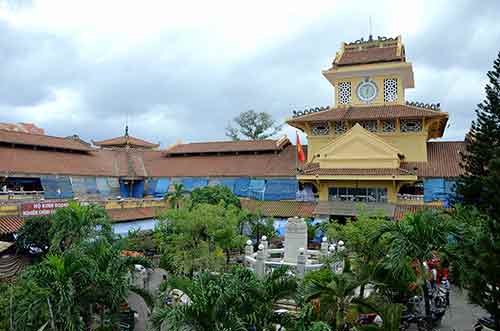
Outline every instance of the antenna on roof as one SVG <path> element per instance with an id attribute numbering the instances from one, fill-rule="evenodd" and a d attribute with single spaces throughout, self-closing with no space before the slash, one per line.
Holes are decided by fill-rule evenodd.
<path id="1" fill-rule="evenodd" d="M 128 123 L 129 115 L 127 111 L 126 116 L 125 135 L 127 138 L 129 134 L 128 133 Z"/>
<path id="2" fill-rule="evenodd" d="M 369 41 L 372 41 L 373 40 L 372 33 L 372 18 L 373 17 L 369 16 Z"/>

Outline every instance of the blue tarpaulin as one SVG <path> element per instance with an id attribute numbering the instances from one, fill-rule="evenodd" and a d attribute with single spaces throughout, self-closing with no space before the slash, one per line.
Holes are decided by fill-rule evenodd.
<path id="1" fill-rule="evenodd" d="M 246 177 L 240 177 L 242 178 L 237 178 L 235 181 L 234 189 L 233 193 L 240 197 L 248 197 L 248 190 L 250 182 L 250 178 Z"/>
<path id="2" fill-rule="evenodd" d="M 266 186 L 266 181 L 263 179 L 251 179 L 250 182 L 248 192 L 248 197 L 252 199 L 259 200 L 263 200 Z"/>
<path id="3" fill-rule="evenodd" d="M 287 178 L 285 179 L 268 179 L 266 180 L 264 196 L 263 199 L 266 200 L 295 200 L 297 195 L 298 187 L 298 181 L 294 178 Z"/>
<path id="4" fill-rule="evenodd" d="M 64 199 L 73 198 L 73 194 L 71 182 L 70 178 L 66 176 L 43 176 L 39 179 L 41 179 L 41 183 L 44 190 L 44 197 L 48 199 Z"/>
<path id="5" fill-rule="evenodd" d="M 186 191 L 190 192 L 197 188 L 202 187 L 204 187 L 208 185 L 208 178 L 200 177 L 190 177 L 186 178 L 183 178 L 182 181 L 183 186 Z"/>
<path id="6" fill-rule="evenodd" d="M 92 195 L 94 195 L 98 193 L 97 188 L 96 178 L 94 177 L 84 177 L 84 181 L 87 192 L 87 194 Z"/>
<path id="7" fill-rule="evenodd" d="M 455 189 L 456 184 L 455 180 L 450 180 L 442 178 L 428 178 L 424 180 L 424 202 L 439 201 L 443 201 L 447 203 L 455 199 L 456 194 Z"/>
<path id="8" fill-rule="evenodd" d="M 97 177 L 96 180 L 96 185 L 100 196 L 105 198 L 119 195 L 119 190 L 117 190 L 118 182 L 117 178 Z"/>
<path id="9" fill-rule="evenodd" d="M 156 187 L 155 189 L 155 193 L 154 193 L 156 197 L 163 197 L 168 191 L 170 183 L 170 179 L 168 178 L 159 178 L 157 181 Z"/>
<path id="10" fill-rule="evenodd" d="M 315 199 L 314 195 L 313 188 L 312 184 L 304 184 L 302 190 L 297 190 L 296 196 L 296 200 L 301 201 L 314 201 Z"/>
<path id="11" fill-rule="evenodd" d="M 150 196 L 155 194 L 155 192 L 157 184 L 157 179 L 147 179 L 146 182 L 146 195 L 150 195 Z"/>
<path id="12" fill-rule="evenodd" d="M 134 181 L 132 187 L 132 197 L 135 198 L 143 198 L 144 196 L 144 181 L 140 180 L 142 181 Z"/>

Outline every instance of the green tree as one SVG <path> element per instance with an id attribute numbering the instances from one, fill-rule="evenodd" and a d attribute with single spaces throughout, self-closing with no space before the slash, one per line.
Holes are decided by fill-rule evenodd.
<path id="1" fill-rule="evenodd" d="M 216 205 L 222 202 L 226 206 L 232 205 L 238 208 L 241 208 L 241 204 L 239 199 L 227 186 L 221 185 L 217 185 L 213 186 L 209 186 L 197 188 L 191 192 L 191 202 L 193 207 L 200 204 L 209 204 Z"/>
<path id="2" fill-rule="evenodd" d="M 464 175 L 460 177 L 457 188 L 465 204 L 473 204 L 482 211 L 487 213 L 491 216 L 498 218 L 500 214 L 500 195 L 496 194 L 500 185 L 500 106 L 500 52 L 497 58 L 494 62 L 493 67 L 487 74 L 489 81 L 485 88 L 486 95 L 486 99 L 477 106 L 476 113 L 477 118 L 473 121 L 468 135 L 466 141 L 466 152 L 462 154 L 462 166 L 465 171 Z"/>
<path id="3" fill-rule="evenodd" d="M 385 222 L 376 230 L 372 236 L 373 243 L 377 243 L 381 240 L 387 240 L 388 246 L 386 261 L 385 262 L 393 274 L 394 278 L 411 279 L 416 279 L 421 286 L 424 298 L 426 316 L 429 328 L 431 319 L 430 302 L 427 284 L 428 274 L 423 268 L 423 263 L 433 257 L 433 252 L 438 252 L 446 249 L 450 235 L 457 236 L 457 230 L 455 224 L 441 214 L 432 210 L 425 210 L 412 214 L 407 214 L 403 220 L 396 222 Z"/>
<path id="4" fill-rule="evenodd" d="M 496 329 L 500 331 L 500 290 L 498 286 L 500 280 L 499 276 L 500 270 L 500 253 L 499 248 L 500 234 L 499 236 L 500 229 L 496 220 L 480 212 L 477 208 L 469 206 L 457 206 L 452 215 L 459 225 L 461 230 L 458 239 L 450 244 L 451 258 L 451 262 L 454 282 L 459 285 L 467 289 L 467 293 L 470 301 L 482 307 L 492 315 L 495 319 Z"/>
<path id="5" fill-rule="evenodd" d="M 71 201 L 68 207 L 59 209 L 52 215 L 52 223 L 50 227 L 49 235 L 51 243 L 51 250 L 55 251 L 69 249 L 72 244 L 81 242 L 82 240 L 93 239 L 103 236 L 110 240 L 112 239 L 112 230 L 107 213 L 102 206 L 96 205 L 81 206 L 77 201 Z"/>
<path id="6" fill-rule="evenodd" d="M 178 267 L 182 273 L 189 274 L 203 270 L 218 271 L 227 266 L 231 250 L 235 248 L 241 248 L 244 244 L 245 238 L 239 234 L 240 210 L 231 205 L 226 208 L 223 203 L 217 205 L 203 204 L 196 205 L 192 208 L 184 208 L 169 210 L 160 216 L 160 222 L 156 230 L 156 239 L 163 254 L 171 257 L 172 263 Z"/>
<path id="7" fill-rule="evenodd" d="M 44 255 L 47 253 L 50 247 L 49 231 L 52 223 L 50 217 L 46 216 L 39 216 L 37 217 L 33 217 L 27 218 L 18 233 L 16 244 L 18 250 L 34 253 L 33 252 L 39 250 Z"/>
<path id="8" fill-rule="evenodd" d="M 304 297 L 306 302 L 310 302 L 315 300 L 319 300 L 321 318 L 330 323 L 335 323 L 336 330 L 343 330 L 345 323 L 345 317 L 348 310 L 351 307 L 352 301 L 355 297 L 355 289 L 362 285 L 362 281 L 358 280 L 352 272 L 335 273 L 328 269 L 323 269 L 309 276 L 305 284 Z"/>
<path id="9" fill-rule="evenodd" d="M 292 297 L 297 287 L 295 278 L 287 273 L 287 269 L 278 269 L 271 273 L 264 280 L 259 280 L 252 271 L 241 267 L 237 267 L 226 273 L 218 275 L 206 272 L 199 273 L 192 279 L 180 278 L 172 278 L 167 284 L 169 289 L 181 290 L 187 297 L 188 303 L 162 307 L 156 310 L 152 318 L 155 328 L 159 330 L 164 323 L 174 330 L 228 330 L 247 330 L 251 329 L 259 331 L 270 330 L 273 323 L 279 320 L 279 316 L 274 311 L 276 302 L 281 299 Z"/>
<path id="10" fill-rule="evenodd" d="M 476 118 L 473 122 L 466 140 L 466 152 L 462 154 L 462 166 L 465 172 L 458 182 L 458 193 L 462 196 L 464 204 L 475 206 L 484 216 L 472 210 L 468 211 L 462 210 L 456 215 L 458 219 L 464 226 L 465 232 L 460 249 L 458 263 L 463 261 L 465 274 L 462 284 L 469 289 L 469 295 L 472 302 L 480 305 L 494 316 L 497 330 L 500 330 L 500 290 L 497 286 L 500 282 L 500 209 L 500 167 L 500 52 L 493 64 L 493 69 L 487 73 L 489 81 L 485 88 L 486 98 L 476 109 Z M 470 219 L 464 221 L 462 214 L 469 214 Z"/>
<path id="11" fill-rule="evenodd" d="M 171 208 L 179 209 L 184 201 L 185 201 L 184 190 L 184 185 L 180 183 L 174 183 L 173 186 L 173 191 L 169 192 L 165 195 L 165 199 L 170 203 Z"/>
<path id="12" fill-rule="evenodd" d="M 237 141 L 241 139 L 241 137 L 251 140 L 262 140 L 267 139 L 278 133 L 281 129 L 281 125 L 277 124 L 270 114 L 263 112 L 258 113 L 252 110 L 250 110 L 240 114 L 238 117 L 234 118 L 234 122 L 238 125 L 234 128 L 230 123 L 226 129 L 226 136 L 230 137 L 232 140 Z"/>

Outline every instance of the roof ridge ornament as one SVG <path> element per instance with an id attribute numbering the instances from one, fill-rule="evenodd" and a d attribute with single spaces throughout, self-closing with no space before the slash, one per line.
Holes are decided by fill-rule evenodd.
<path id="1" fill-rule="evenodd" d="M 416 107 L 432 110 L 436 111 L 440 111 L 440 103 L 427 103 L 412 101 L 406 101 L 406 105 Z"/>
<path id="2" fill-rule="evenodd" d="M 293 115 L 293 118 L 295 118 L 310 114 L 319 112 L 326 111 L 330 109 L 330 106 L 326 106 L 326 107 L 323 106 L 321 107 L 307 108 L 302 111 L 298 111 L 294 110 L 292 111 Z"/>

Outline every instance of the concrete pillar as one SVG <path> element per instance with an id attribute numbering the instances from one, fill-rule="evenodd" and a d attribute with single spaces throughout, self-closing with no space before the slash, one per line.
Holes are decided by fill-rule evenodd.
<path id="1" fill-rule="evenodd" d="M 322 239 L 320 251 L 323 256 L 327 256 L 328 254 L 329 245 L 328 240 L 326 236 L 325 235 Z"/>
<path id="2" fill-rule="evenodd" d="M 284 261 L 288 263 L 294 263 L 297 261 L 298 251 L 299 248 L 307 249 L 307 226 L 303 218 L 293 217 L 295 218 L 289 218 L 285 228 L 284 256 Z"/>
<path id="3" fill-rule="evenodd" d="M 306 270 L 306 264 L 307 256 L 305 253 L 305 249 L 303 248 L 299 248 L 297 253 L 297 262 L 296 260 L 297 266 L 297 277 L 301 279 L 304 278 Z"/>
<path id="4" fill-rule="evenodd" d="M 253 247 L 252 242 L 253 241 L 249 240 L 246 242 L 245 249 L 245 255 L 248 256 L 253 256 L 251 255 L 255 252 L 253 252 Z"/>
<path id="5" fill-rule="evenodd" d="M 257 277 L 262 278 L 260 279 L 264 278 L 265 274 L 265 264 L 266 258 L 263 245 L 261 243 L 258 248 L 256 259 L 256 265 L 255 270 Z"/>
<path id="6" fill-rule="evenodd" d="M 265 254 L 266 260 L 269 256 L 268 249 L 269 244 L 267 240 L 267 236 L 262 236 L 261 240 L 261 244 L 263 245 L 264 256 Z"/>

